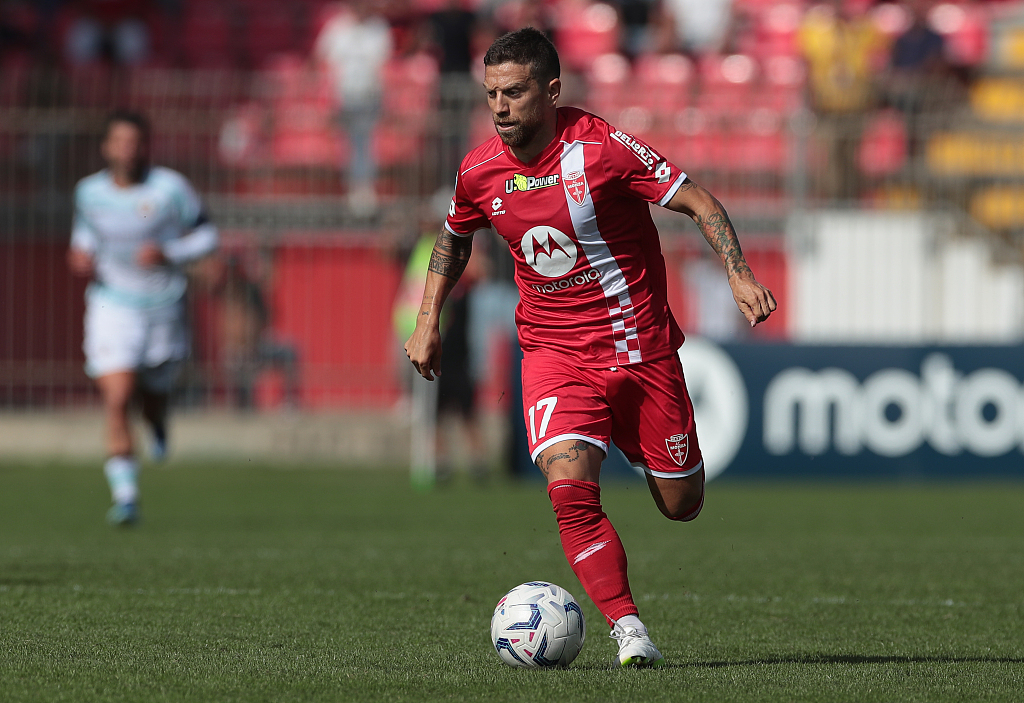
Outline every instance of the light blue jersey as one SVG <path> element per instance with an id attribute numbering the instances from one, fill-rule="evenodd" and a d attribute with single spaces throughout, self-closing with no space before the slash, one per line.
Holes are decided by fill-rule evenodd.
<path id="1" fill-rule="evenodd" d="M 74 222 L 71 247 L 92 253 L 95 263 L 95 281 L 90 288 L 90 296 L 102 295 L 125 306 L 144 308 L 164 306 L 180 300 L 185 293 L 187 281 L 183 265 L 210 253 L 217 247 L 217 230 L 206 220 L 199 197 L 186 178 L 176 171 L 161 167 L 151 167 L 143 182 L 124 188 L 117 186 L 108 170 L 104 170 L 83 179 L 76 185 Z M 159 244 L 169 264 L 145 269 L 137 263 L 138 251 L 147 241 Z"/>

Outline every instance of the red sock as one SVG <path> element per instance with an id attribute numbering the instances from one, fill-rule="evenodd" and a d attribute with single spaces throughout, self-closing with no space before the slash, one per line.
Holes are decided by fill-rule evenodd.
<path id="1" fill-rule="evenodd" d="M 638 615 L 628 584 L 626 554 L 618 536 L 603 510 L 600 501 L 600 488 L 597 483 L 571 480 L 557 480 L 548 485 L 548 493 L 554 508 L 565 555 L 587 594 L 612 626 L 617 619 L 629 614 Z"/>

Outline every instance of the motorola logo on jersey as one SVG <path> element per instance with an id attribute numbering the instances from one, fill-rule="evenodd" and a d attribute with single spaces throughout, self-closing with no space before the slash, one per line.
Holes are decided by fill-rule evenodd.
<path id="1" fill-rule="evenodd" d="M 542 284 L 533 284 L 530 286 L 540 293 L 551 293 L 583 285 L 600 279 L 602 274 L 596 269 L 592 268 L 584 272 L 550 283 Z"/>
<path id="2" fill-rule="evenodd" d="M 563 276 L 573 269 L 578 259 L 578 251 L 576 243 L 564 233 L 553 227 L 542 225 L 531 228 L 522 236 L 521 245 L 526 262 L 541 275 L 550 278 L 557 278 Z"/>
<path id="3" fill-rule="evenodd" d="M 537 177 L 530 177 L 516 173 L 513 178 L 505 181 L 505 192 L 510 194 L 516 191 L 525 192 L 542 188 L 555 186 L 559 184 L 559 175 L 555 174 Z"/>

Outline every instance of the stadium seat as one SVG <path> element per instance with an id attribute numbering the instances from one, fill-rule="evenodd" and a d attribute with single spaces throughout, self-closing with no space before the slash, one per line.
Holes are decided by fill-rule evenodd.
<path id="1" fill-rule="evenodd" d="M 12 107 L 20 105 L 25 101 L 32 68 L 31 58 L 25 54 L 12 54 L 5 56 L 3 62 L 0 66 L 0 107 Z"/>
<path id="2" fill-rule="evenodd" d="M 496 133 L 492 117 L 490 112 L 486 107 L 481 107 L 474 110 L 470 117 L 469 132 L 466 144 L 469 149 L 472 149 L 493 137 Z"/>
<path id="3" fill-rule="evenodd" d="M 765 133 L 754 131 L 742 131 L 732 134 L 726 142 L 728 150 L 727 166 L 731 172 L 751 174 L 775 173 L 780 175 L 785 172 L 787 164 L 787 145 L 785 133 L 780 129 Z"/>
<path id="4" fill-rule="evenodd" d="M 425 53 L 418 53 L 411 56 L 393 59 L 385 65 L 382 74 L 382 107 L 385 114 L 421 118 L 435 108 L 437 99 L 439 72 L 436 59 Z"/>
<path id="5" fill-rule="evenodd" d="M 342 133 L 325 120 L 321 111 L 307 109 L 298 105 L 279 115 L 275 123 L 270 148 L 271 157 L 274 164 L 280 166 L 320 166 L 337 168 L 347 160 L 347 144 Z"/>
<path id="6" fill-rule="evenodd" d="M 298 44 L 295 23 L 295 13 L 290 5 L 282 0 L 247 0 L 238 6 L 245 9 L 244 27 L 241 33 L 242 43 L 248 66 L 255 68 L 262 67 L 276 54 L 298 50 Z"/>
<path id="7" fill-rule="evenodd" d="M 1024 122 L 1024 82 L 1018 79 L 995 77 L 985 77 L 978 80 L 970 89 L 970 105 L 975 116 L 984 120 L 998 122 Z"/>
<path id="8" fill-rule="evenodd" d="M 194 1 L 187 4 L 182 17 L 181 42 L 185 63 L 192 68 L 228 68 L 236 66 L 235 27 L 228 9 L 220 3 Z"/>
<path id="9" fill-rule="evenodd" d="M 615 8 L 608 4 L 589 0 L 564 0 L 557 5 L 557 27 L 555 39 L 563 66 L 574 71 L 585 72 L 597 57 L 616 51 L 618 47 L 619 19 Z"/>
<path id="10" fill-rule="evenodd" d="M 724 154 L 723 142 L 720 133 L 706 112 L 696 108 L 688 108 L 676 114 L 673 121 L 671 132 L 667 134 L 664 148 L 667 156 L 681 168 L 688 172 L 699 170 L 711 170 L 721 166 L 721 158 Z"/>
<path id="11" fill-rule="evenodd" d="M 661 113 L 676 111 L 686 107 L 690 104 L 694 67 L 690 58 L 677 54 L 641 56 L 637 61 L 635 69 L 636 81 L 631 90 L 638 98 L 638 104 Z"/>
<path id="12" fill-rule="evenodd" d="M 857 162 L 859 170 L 866 175 L 873 176 L 891 175 L 901 170 L 906 163 L 908 151 L 908 140 L 905 123 L 899 113 L 894 110 L 884 110 L 873 116 L 864 131 L 857 153 Z"/>
<path id="13" fill-rule="evenodd" d="M 110 66 L 100 63 L 69 67 L 68 74 L 71 104 L 78 106 L 107 108 L 112 104 L 113 88 L 111 78 L 112 74 Z"/>
<path id="14" fill-rule="evenodd" d="M 743 114 L 748 111 L 756 95 L 755 87 L 758 74 L 758 66 L 751 57 L 741 54 L 726 56 L 709 55 L 702 58 L 699 65 L 701 81 L 700 104 L 701 108 L 719 114 Z"/>
<path id="15" fill-rule="evenodd" d="M 607 53 L 596 58 L 591 64 L 587 73 L 588 91 L 586 102 L 587 106 L 596 113 L 608 117 L 632 104 L 635 99 L 635 90 L 631 81 L 631 68 L 628 60 L 619 53 Z"/>
<path id="16" fill-rule="evenodd" d="M 976 66 L 981 64 L 988 55 L 988 19 L 981 8 L 970 4 L 944 2 L 936 5 L 928 12 L 928 22 L 933 29 L 944 37 L 946 58 L 954 65 L 965 66 Z"/>

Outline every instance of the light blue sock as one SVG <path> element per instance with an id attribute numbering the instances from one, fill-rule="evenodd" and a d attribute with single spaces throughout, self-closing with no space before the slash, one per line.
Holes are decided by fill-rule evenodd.
<path id="1" fill-rule="evenodd" d="M 113 502 L 120 504 L 135 503 L 138 498 L 138 488 L 137 484 L 138 464 L 134 457 L 119 456 L 109 457 L 105 464 L 104 470 L 111 492 Z"/>

